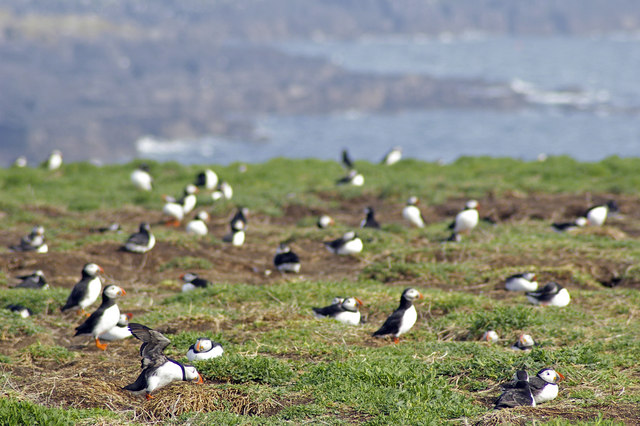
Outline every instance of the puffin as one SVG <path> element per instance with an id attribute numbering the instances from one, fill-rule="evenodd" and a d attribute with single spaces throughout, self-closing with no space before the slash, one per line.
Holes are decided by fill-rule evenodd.
<path id="1" fill-rule="evenodd" d="M 40 289 L 48 289 L 49 286 L 45 278 L 42 270 L 35 270 L 32 274 L 15 277 L 21 280 L 19 284 L 13 287 L 14 288 Z"/>
<path id="2" fill-rule="evenodd" d="M 373 333 L 372 337 L 380 337 L 392 335 L 394 343 L 399 343 L 399 336 L 409 331 L 413 326 L 417 319 L 417 313 L 413 301 L 417 299 L 422 299 L 423 295 L 418 290 L 411 288 L 407 288 L 402 293 L 399 306 L 386 320 L 382 326 L 377 331 Z"/>
<path id="3" fill-rule="evenodd" d="M 208 227 L 206 223 L 210 220 L 209 214 L 203 210 L 198 212 L 195 219 L 188 222 L 185 228 L 187 234 L 199 236 L 203 236 L 207 235 L 208 231 Z"/>
<path id="4" fill-rule="evenodd" d="M 529 381 L 529 376 L 527 372 L 523 370 L 516 371 L 516 379 L 514 387 L 507 389 L 500 395 L 495 404 L 495 409 L 510 408 L 518 406 L 535 406 L 536 402 L 533 396 Z"/>
<path id="5" fill-rule="evenodd" d="M 389 166 L 395 164 L 401 160 L 402 156 L 402 148 L 398 146 L 397 146 L 393 148 L 384 156 L 385 157 L 381 160 L 381 164 Z"/>
<path id="6" fill-rule="evenodd" d="M 585 212 L 584 217 L 587 219 L 588 225 L 595 226 L 602 226 L 606 220 L 609 213 L 619 212 L 619 208 L 617 204 L 614 200 L 609 200 L 606 204 L 594 206 L 589 209 Z"/>
<path id="7" fill-rule="evenodd" d="M 538 284 L 536 280 L 535 273 L 529 272 L 524 272 L 526 273 L 515 274 L 508 277 L 505 282 L 505 289 L 509 291 L 521 291 L 530 292 L 538 290 Z"/>
<path id="8" fill-rule="evenodd" d="M 205 288 L 211 284 L 211 282 L 205 279 L 199 277 L 197 274 L 188 272 L 181 275 L 180 277 L 183 281 L 182 292 L 186 292 L 191 291 L 198 288 Z"/>
<path id="9" fill-rule="evenodd" d="M 208 338 L 204 337 L 201 337 L 196 340 L 195 344 L 191 345 L 188 350 L 187 354 L 187 358 L 189 361 L 210 359 L 222 356 L 224 351 L 222 347 L 219 343 L 215 342 Z"/>
<path id="10" fill-rule="evenodd" d="M 22 168 L 26 167 L 28 165 L 28 161 L 26 156 L 19 156 L 14 160 L 13 165 L 13 167 Z"/>
<path id="11" fill-rule="evenodd" d="M 342 185 L 349 184 L 355 186 L 363 186 L 364 182 L 364 176 L 358 172 L 354 169 L 351 169 L 346 176 L 336 181 L 336 185 Z"/>
<path id="12" fill-rule="evenodd" d="M 135 170 L 131 173 L 130 178 L 131 181 L 136 188 L 143 191 L 152 191 L 152 184 L 153 180 L 150 174 L 149 170 L 149 166 L 145 163 L 143 163 Z"/>
<path id="13" fill-rule="evenodd" d="M 147 400 L 153 398 L 152 392 L 175 381 L 193 381 L 200 384 L 204 383 L 202 377 L 198 372 L 195 367 L 182 364 L 165 356 L 163 352 L 171 341 L 159 332 L 137 323 L 129 323 L 129 329 L 134 336 L 143 342 L 140 348 L 141 364 L 142 371 L 134 383 L 130 384 L 122 388 L 136 394 L 145 394 Z"/>
<path id="14" fill-rule="evenodd" d="M 77 309 L 79 313 L 85 314 L 85 309 L 96 301 L 100 295 L 102 287 L 102 282 L 98 274 L 105 271 L 100 266 L 94 263 L 88 263 L 83 266 L 81 279 L 74 286 L 64 306 L 60 308 L 62 312 L 72 309 Z"/>
<path id="15" fill-rule="evenodd" d="M 529 302 L 537 305 L 562 307 L 567 306 L 570 302 L 570 295 L 567 289 L 553 281 L 548 283 L 540 290 L 526 293 L 527 298 Z"/>
<path id="16" fill-rule="evenodd" d="M 219 179 L 217 175 L 212 169 L 207 169 L 197 174 L 194 184 L 199 188 L 203 188 L 209 191 L 213 191 L 217 187 Z"/>
<path id="17" fill-rule="evenodd" d="M 213 201 L 217 201 L 223 199 L 230 200 L 233 195 L 233 190 L 230 184 L 224 180 L 219 182 L 216 192 L 215 190 L 211 195 Z"/>
<path id="18" fill-rule="evenodd" d="M 246 230 L 246 227 L 248 222 L 246 217 L 249 213 L 249 208 L 239 206 L 235 214 L 230 221 L 230 227 L 232 231 L 242 231 Z"/>
<path id="19" fill-rule="evenodd" d="M 150 230 L 150 225 L 146 222 L 142 222 L 139 226 L 139 231 L 129 236 L 128 240 L 122 248 L 124 250 L 129 252 L 138 253 L 145 253 L 151 250 L 155 246 L 156 240 Z"/>
<path id="20" fill-rule="evenodd" d="M 45 232 L 44 226 L 39 225 L 35 225 L 32 229 L 29 235 L 22 237 L 20 243 L 16 245 L 9 247 L 11 251 L 17 252 L 21 252 L 32 251 L 39 253 L 48 253 L 48 246 L 45 241 L 44 231 Z"/>
<path id="21" fill-rule="evenodd" d="M 495 330 L 487 330 L 483 335 L 481 339 L 482 340 L 491 343 L 495 343 L 499 340 L 499 336 Z"/>
<path id="22" fill-rule="evenodd" d="M 198 188 L 194 185 L 190 184 L 185 187 L 183 195 L 179 200 L 168 196 L 164 196 L 166 203 L 163 207 L 162 211 L 163 215 L 169 218 L 165 223 L 168 226 L 179 226 L 185 216 L 191 212 L 197 203 L 197 199 L 196 194 Z"/>
<path id="23" fill-rule="evenodd" d="M 335 224 L 334 219 L 329 216 L 325 214 L 324 214 L 320 216 L 319 216 L 316 224 L 318 228 L 323 229 Z"/>
<path id="24" fill-rule="evenodd" d="M 276 250 L 276 254 L 273 260 L 274 265 L 278 271 L 283 272 L 299 273 L 301 266 L 300 260 L 297 254 L 293 252 L 289 246 L 285 243 L 281 243 Z"/>
<path id="25" fill-rule="evenodd" d="M 366 216 L 365 217 L 361 222 L 360 225 L 361 228 L 367 228 L 380 229 L 380 225 L 375 218 L 375 213 L 373 208 L 369 206 L 365 208 L 364 212 Z"/>
<path id="26" fill-rule="evenodd" d="M 324 242 L 325 247 L 331 252 L 335 254 L 342 255 L 348 255 L 358 253 L 362 251 L 363 247 L 362 241 L 355 232 L 351 231 L 345 233 L 342 237 L 332 241 Z"/>
<path id="27" fill-rule="evenodd" d="M 476 200 L 470 200 L 465 204 L 465 208 L 458 213 L 453 222 L 448 226 L 452 231 L 452 235 L 458 236 L 462 234 L 470 233 L 473 228 L 478 224 L 479 216 L 477 209 L 479 205 Z"/>
<path id="28" fill-rule="evenodd" d="M 115 299 L 120 295 L 126 295 L 125 290 L 118 286 L 114 285 L 109 285 L 104 288 L 102 295 L 102 302 L 99 308 L 88 317 L 85 322 L 76 328 L 76 332 L 74 336 L 85 335 L 93 335 L 97 347 L 102 350 L 106 350 L 108 344 L 100 343 L 99 336 L 112 329 L 120 321 L 120 311 Z"/>
<path id="29" fill-rule="evenodd" d="M 343 149 L 341 155 L 342 165 L 345 169 L 350 170 L 354 169 L 354 165 L 353 161 L 350 157 L 349 152 L 345 149 Z"/>
<path id="30" fill-rule="evenodd" d="M 529 378 L 529 383 L 532 394 L 536 404 L 540 404 L 554 399 L 557 397 L 559 390 L 558 382 L 566 378 L 560 373 L 551 368 L 543 368 L 538 372 L 536 376 Z M 504 385 L 503 384 L 503 389 L 511 389 L 515 387 L 518 381 L 514 380 Z"/>
<path id="31" fill-rule="evenodd" d="M 572 231 L 585 226 L 589 223 L 586 217 L 580 217 L 570 222 L 562 222 L 552 223 L 551 228 L 556 232 L 565 232 Z"/>
<path id="32" fill-rule="evenodd" d="M 313 307 L 312 309 L 316 317 L 321 318 L 331 318 L 349 325 L 356 325 L 360 324 L 361 318 L 361 314 L 359 311 L 358 307 L 363 305 L 362 301 L 355 297 L 349 297 L 344 299 L 336 297 L 331 305 L 321 308 Z"/>
<path id="33" fill-rule="evenodd" d="M 56 170 L 60 168 L 63 162 L 62 154 L 61 151 L 56 149 L 51 152 L 47 160 L 46 161 L 46 168 L 51 171 Z"/>
<path id="34" fill-rule="evenodd" d="M 33 315 L 32 311 L 22 305 L 16 304 L 11 304 L 6 307 L 6 309 L 7 309 L 14 313 L 18 314 L 21 318 L 27 318 Z"/>
<path id="35" fill-rule="evenodd" d="M 424 218 L 421 212 L 417 206 L 419 202 L 419 200 L 416 196 L 412 196 L 408 198 L 406 205 L 403 209 L 402 214 L 403 218 L 412 224 L 420 228 L 424 228 L 425 224 Z"/>
<path id="36" fill-rule="evenodd" d="M 514 350 L 525 351 L 530 351 L 535 345 L 533 338 L 528 334 L 521 334 L 518 339 L 510 348 Z"/>
<path id="37" fill-rule="evenodd" d="M 92 229 L 92 231 L 96 232 L 105 233 L 112 232 L 121 233 L 122 229 L 120 224 L 116 222 L 113 222 L 106 226 L 104 226 Z"/>
<path id="38" fill-rule="evenodd" d="M 128 327 L 129 321 L 134 315 L 130 313 L 125 314 L 121 313 L 118 321 L 116 325 L 99 336 L 97 337 L 102 341 L 112 341 L 121 340 L 129 337 L 132 335 Z"/>

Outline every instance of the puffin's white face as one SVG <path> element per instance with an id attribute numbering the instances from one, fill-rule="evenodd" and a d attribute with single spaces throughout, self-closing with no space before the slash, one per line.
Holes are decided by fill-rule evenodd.
<path id="1" fill-rule="evenodd" d="M 587 226 L 588 222 L 587 218 L 583 217 L 578 217 L 575 222 L 576 226 L 581 227 Z"/>
<path id="2" fill-rule="evenodd" d="M 210 350 L 212 348 L 213 344 L 211 340 L 207 338 L 200 338 L 196 341 L 195 348 L 196 352 L 206 352 Z"/>
<path id="3" fill-rule="evenodd" d="M 423 298 L 423 296 L 420 292 L 415 289 L 411 288 L 409 288 L 403 292 L 403 297 L 408 300 L 410 301 L 414 301 L 414 300 Z"/>
<path id="4" fill-rule="evenodd" d="M 492 330 L 489 330 L 484 333 L 482 340 L 489 342 L 496 343 L 499 339 L 499 337 L 496 331 Z"/>
<path id="5" fill-rule="evenodd" d="M 37 276 L 43 277 L 43 271 L 41 270 L 37 270 L 33 273 Z"/>
<path id="6" fill-rule="evenodd" d="M 209 218 L 209 214 L 205 211 L 201 211 L 197 214 L 197 218 L 202 221 L 208 221 L 210 217 Z"/>
<path id="7" fill-rule="evenodd" d="M 478 206 L 478 202 L 475 200 L 469 200 L 465 205 L 466 208 L 469 209 L 476 209 Z"/>
<path id="8" fill-rule="evenodd" d="M 342 238 L 343 240 L 348 241 L 353 240 L 356 236 L 355 232 L 353 231 L 348 231 L 350 232 L 345 233 Z"/>
<path id="9" fill-rule="evenodd" d="M 534 345 L 534 341 L 532 337 L 530 335 L 526 334 L 522 334 L 519 338 L 520 345 L 526 347 L 532 346 Z"/>
<path id="10" fill-rule="evenodd" d="M 407 204 L 410 205 L 417 205 L 419 201 L 417 197 L 416 196 L 412 196 L 407 200 Z"/>
<path id="11" fill-rule="evenodd" d="M 198 383 L 202 384 L 203 380 L 201 376 L 195 367 L 187 365 L 185 365 L 185 374 L 186 380 L 191 380 Z"/>
<path id="12" fill-rule="evenodd" d="M 185 283 L 186 281 L 187 283 L 192 281 L 198 277 L 196 274 L 192 273 L 186 273 L 181 276 L 181 277 Z"/>
<path id="13" fill-rule="evenodd" d="M 150 225 L 146 222 L 144 222 L 140 224 L 139 229 L 140 232 L 146 231 L 149 232 L 150 230 Z"/>
<path id="14" fill-rule="evenodd" d="M 278 247 L 276 251 L 276 254 L 280 254 L 290 252 L 290 247 L 284 243 L 281 243 Z"/>
<path id="15" fill-rule="evenodd" d="M 532 282 L 535 281 L 535 273 L 529 273 L 531 272 L 523 274 L 523 277 L 527 280 Z"/>
<path id="16" fill-rule="evenodd" d="M 98 265 L 94 263 L 89 263 L 84 266 L 83 271 L 87 274 L 91 276 L 95 276 L 100 272 L 104 272 L 102 268 Z"/>
<path id="17" fill-rule="evenodd" d="M 551 383 L 555 383 L 560 380 L 564 379 L 564 376 L 552 369 L 542 369 L 537 375 L 546 382 Z"/>
<path id="18" fill-rule="evenodd" d="M 126 314 L 121 314 L 118 321 L 117 326 L 122 327 L 123 327 L 127 326 L 129 318 Z"/>
<path id="19" fill-rule="evenodd" d="M 195 185 L 191 184 L 190 184 L 186 186 L 184 192 L 188 195 L 194 194 L 197 192 L 197 188 Z"/>
<path id="20" fill-rule="evenodd" d="M 334 297 L 331 304 L 333 305 L 338 304 L 342 304 L 342 303 L 344 300 L 344 298 L 338 297 Z"/>
<path id="21" fill-rule="evenodd" d="M 354 297 L 350 297 L 345 299 L 342 303 L 342 307 L 346 310 L 353 311 L 357 311 L 358 305 L 363 305 L 363 303 L 358 299 Z"/>
<path id="22" fill-rule="evenodd" d="M 32 233 L 39 235 L 43 235 L 45 231 L 44 227 L 39 225 L 33 226 Z"/>
<path id="23" fill-rule="evenodd" d="M 115 285 L 110 285 L 105 288 L 103 294 L 110 298 L 116 298 L 117 296 L 126 294 L 126 292 L 122 288 Z"/>

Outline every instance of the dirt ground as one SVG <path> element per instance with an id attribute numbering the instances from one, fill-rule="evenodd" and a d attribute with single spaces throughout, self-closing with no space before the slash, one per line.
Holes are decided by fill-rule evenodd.
<path id="1" fill-rule="evenodd" d="M 56 252 L 54 240 L 50 242 L 51 252 L 47 254 L 15 253 L 0 248 L 1 268 L 6 277 L 13 277 L 41 269 L 53 287 L 71 288 L 79 279 L 82 266 L 89 262 L 96 262 L 105 269 L 105 281 L 117 283 L 127 290 L 142 293 L 152 288 L 166 288 L 159 285 L 166 280 L 175 280 L 175 289 L 166 289 L 164 295 L 176 294 L 180 287 L 179 276 L 184 270 L 162 268 L 174 259 L 186 257 L 204 259 L 213 266 L 207 270 L 189 269 L 214 282 L 243 283 L 263 285 L 289 279 L 328 280 L 356 280 L 368 263 L 383 258 L 333 256 L 320 243 L 341 236 L 335 229 L 325 229 L 314 239 L 298 239 L 291 244 L 303 261 L 302 277 L 291 278 L 272 271 L 273 253 L 283 234 L 305 230 L 295 225 L 304 219 L 328 212 L 338 223 L 356 227 L 362 218 L 364 206 L 372 206 L 380 223 L 406 226 L 401 217 L 402 204 L 390 204 L 375 197 L 365 196 L 355 199 L 339 199 L 339 210 L 325 211 L 292 204 L 285 207 L 283 217 L 250 214 L 246 245 L 238 248 L 207 239 L 187 244 L 170 243 L 160 240 L 152 251 L 142 256 L 120 251 L 120 242 L 93 243 L 75 251 Z M 85 342 L 70 338 L 69 330 L 52 328 L 50 334 L 7 339 L 0 336 L 0 354 L 13 356 L 23 348 L 37 341 L 59 345 L 72 350 L 81 350 L 89 355 L 64 363 L 37 360 L 25 354 L 17 364 L 2 364 L 0 370 L 9 371 L 24 380 L 20 383 L 13 381 L 11 385 L 31 395 L 33 400 L 49 405 L 81 408 L 100 407 L 116 411 L 132 411 L 136 419 L 144 421 L 161 419 L 162 415 L 155 416 L 153 406 L 158 400 L 146 401 L 133 398 L 122 390 L 139 372 L 138 342 L 130 339 L 122 344 L 112 345 L 106 354 Z M 529 220 L 549 222 L 572 220 L 591 205 L 615 199 L 620 207 L 620 216 L 611 218 L 605 228 L 591 231 L 615 239 L 639 238 L 640 234 L 640 198 L 625 195 L 599 194 L 591 196 L 562 194 L 554 195 L 545 194 L 525 196 L 518 194 L 508 194 L 499 198 L 479 199 L 481 216 L 497 223 L 522 223 L 525 227 Z M 581 268 L 606 285 L 640 287 L 640 283 L 618 279 L 630 265 L 622 262 L 576 259 L 576 254 L 568 252 L 555 259 L 557 263 L 578 262 Z M 106 224 L 116 221 L 123 225 L 125 232 L 120 234 L 122 242 L 141 220 L 148 220 L 158 228 L 161 214 L 131 207 L 117 213 L 102 211 L 91 213 L 94 221 Z M 467 200 L 453 199 L 441 205 L 420 206 L 427 223 L 443 222 L 452 218 Z M 7 247 L 18 242 L 25 229 L 5 229 L 0 232 L 0 247 Z M 217 217 L 209 225 L 210 233 L 220 239 L 227 231 L 229 217 Z M 493 257 L 496 266 L 532 264 L 533 260 L 504 256 Z M 48 208 L 37 211 L 48 216 L 74 220 L 83 214 Z M 241 406 L 249 403 L 238 394 L 238 412 L 271 412 L 278 407 Z M 389 285 L 420 285 L 421 278 L 408 276 Z M 75 317 L 51 311 L 49 315 L 61 321 L 78 321 Z M 410 242 L 417 246 L 432 246 L 441 243 L 419 238 Z M 448 282 L 434 282 L 431 286 L 452 288 Z M 149 306 L 140 306 L 133 314 L 146 311 Z M 447 231 L 443 226 L 441 238 L 447 238 Z M 484 283 L 496 288 L 502 283 Z M 195 319 L 189 325 L 198 329 Z M 132 363 L 122 363 L 122 359 L 131 359 Z M 82 234 L 90 229 L 77 229 Z M 92 389 L 101 386 L 109 389 Z M 413 260 L 420 261 L 419 255 Z M 214 392 L 210 389 L 201 392 Z"/>

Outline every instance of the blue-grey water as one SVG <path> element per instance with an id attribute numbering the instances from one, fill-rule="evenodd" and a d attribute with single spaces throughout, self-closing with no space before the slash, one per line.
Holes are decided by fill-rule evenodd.
<path id="1" fill-rule="evenodd" d="M 473 36 L 454 39 L 375 39 L 350 42 L 291 42 L 278 45 L 281 50 L 294 54 L 323 57 L 349 70 L 393 74 L 419 73 L 443 78 L 450 77 L 480 80 L 495 84 L 496 96 L 511 90 L 524 95 L 528 101 L 528 108 L 511 110 L 475 109 L 439 109 L 410 111 L 388 114 L 374 114 L 356 111 L 310 116 L 269 116 L 258 120 L 256 133 L 261 142 L 228 141 L 206 137 L 198 140 L 163 143 L 161 151 L 153 139 L 138 142 L 141 155 L 160 160 L 174 159 L 186 163 L 260 162 L 274 157 L 337 159 L 341 149 L 348 148 L 355 158 L 378 161 L 391 146 L 402 146 L 405 156 L 431 161 L 452 161 L 463 155 L 506 156 L 530 160 L 542 153 L 549 155 L 569 155 L 582 161 L 596 161 L 611 155 L 640 157 L 640 37 L 612 36 L 587 38 L 547 37 L 498 38 Z"/>

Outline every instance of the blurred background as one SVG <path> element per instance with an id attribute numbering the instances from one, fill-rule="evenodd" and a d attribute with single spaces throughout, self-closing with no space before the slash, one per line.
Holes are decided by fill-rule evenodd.
<path id="1" fill-rule="evenodd" d="M 332 0 L 150 1 L 100 0 L 0 0 L 0 165 L 10 165 L 18 155 L 26 155 L 31 165 L 43 161 L 51 150 L 60 148 L 66 161 L 123 162 L 138 158 L 196 163 L 258 162 L 274 157 L 338 159 L 340 150 L 347 147 L 355 159 L 378 161 L 393 146 L 402 146 L 405 157 L 450 162 L 462 155 L 508 156 L 530 160 L 542 155 L 568 154 L 579 160 L 595 161 L 611 155 L 640 156 L 640 10 L 636 0 Z"/>

